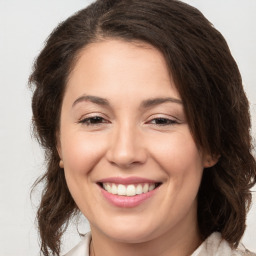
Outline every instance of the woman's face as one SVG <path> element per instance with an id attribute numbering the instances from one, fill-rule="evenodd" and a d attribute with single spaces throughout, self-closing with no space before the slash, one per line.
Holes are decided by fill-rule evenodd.
<path id="1" fill-rule="evenodd" d="M 197 224 L 196 217 L 197 205 L 196 198 L 204 167 L 209 167 L 209 157 L 200 152 L 191 135 L 184 111 L 181 98 L 169 74 L 164 58 L 158 50 L 143 42 L 132 43 L 119 40 L 108 40 L 91 44 L 82 51 L 73 71 L 70 75 L 63 101 L 61 113 L 60 139 L 58 149 L 60 156 L 64 162 L 64 172 L 69 189 L 77 205 L 81 211 L 88 219 L 93 233 L 123 242 L 142 242 L 168 235 L 177 235 L 186 232 Z"/>

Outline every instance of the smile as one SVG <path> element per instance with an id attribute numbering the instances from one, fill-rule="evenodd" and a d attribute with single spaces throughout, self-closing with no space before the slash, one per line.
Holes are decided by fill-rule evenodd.
<path id="1" fill-rule="evenodd" d="M 144 202 L 149 200 L 155 194 L 162 183 L 151 180 L 138 177 L 131 177 L 125 178 L 115 177 L 111 177 L 98 181 L 97 184 L 100 188 L 103 196 L 108 202 L 117 207 L 130 208 L 138 206 Z"/>
<path id="2" fill-rule="evenodd" d="M 106 183 L 102 183 L 102 187 L 109 193 L 116 195 L 125 196 L 133 196 L 142 194 L 153 190 L 160 184 L 158 183 L 131 184 L 126 185 L 124 184 Z"/>

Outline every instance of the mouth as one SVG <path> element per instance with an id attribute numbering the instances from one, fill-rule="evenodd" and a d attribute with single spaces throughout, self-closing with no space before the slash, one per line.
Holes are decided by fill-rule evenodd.
<path id="1" fill-rule="evenodd" d="M 103 189 L 109 193 L 113 195 L 123 196 L 130 197 L 138 195 L 145 194 L 158 188 L 161 184 L 160 182 L 146 182 L 126 184 L 121 183 L 101 182 L 96 183 Z"/>
<path id="2" fill-rule="evenodd" d="M 110 177 L 98 181 L 97 183 L 102 193 L 103 197 L 109 202 L 116 207 L 127 208 L 131 208 L 136 207 L 140 205 L 154 197 L 162 184 L 163 183 L 155 180 L 146 179 L 141 177 Z"/>

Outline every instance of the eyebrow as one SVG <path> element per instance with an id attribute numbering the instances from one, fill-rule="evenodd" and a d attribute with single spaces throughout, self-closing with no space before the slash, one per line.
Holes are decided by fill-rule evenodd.
<path id="1" fill-rule="evenodd" d="M 167 98 L 155 98 L 144 100 L 141 104 L 141 108 L 148 108 L 158 105 L 168 102 L 176 103 L 178 104 L 182 104 L 182 101 L 179 99 L 174 98 L 170 97 L 165 97 Z"/>
<path id="2" fill-rule="evenodd" d="M 168 102 L 176 103 L 178 104 L 182 104 L 182 101 L 179 99 L 174 98 L 170 97 L 163 98 L 159 97 L 161 98 L 154 98 L 145 100 L 140 104 L 140 108 L 149 108 L 158 105 Z M 94 103 L 98 105 L 105 106 L 110 106 L 110 104 L 108 100 L 107 99 L 96 96 L 88 95 L 82 95 L 82 96 L 75 100 L 71 107 L 73 107 L 77 104 L 81 102 L 88 101 Z"/>
<path id="3" fill-rule="evenodd" d="M 84 101 L 86 102 L 87 101 L 100 105 L 104 106 L 108 106 L 110 105 L 107 99 L 105 99 L 100 97 L 88 95 L 82 95 L 82 96 L 75 100 L 73 104 L 72 103 L 72 107 L 73 107 L 77 104 Z"/>

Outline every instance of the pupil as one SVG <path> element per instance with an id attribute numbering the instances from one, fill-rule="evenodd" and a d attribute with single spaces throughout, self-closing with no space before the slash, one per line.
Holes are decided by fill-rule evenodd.
<path id="1" fill-rule="evenodd" d="M 98 123 L 102 121 L 102 118 L 100 117 L 94 117 L 91 119 L 91 123 Z"/>
<path id="2" fill-rule="evenodd" d="M 165 124 L 166 123 L 166 119 L 160 118 L 156 120 L 156 123 L 159 124 Z"/>

